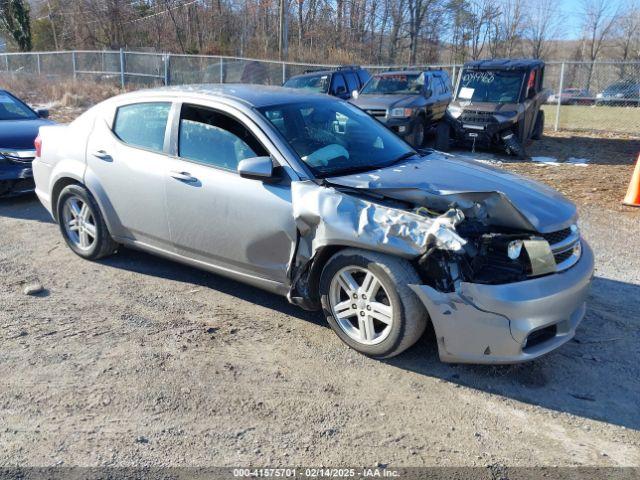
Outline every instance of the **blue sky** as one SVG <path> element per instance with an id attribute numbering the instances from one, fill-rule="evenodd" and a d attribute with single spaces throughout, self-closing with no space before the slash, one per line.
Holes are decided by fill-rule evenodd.
<path id="1" fill-rule="evenodd" d="M 577 39 L 580 35 L 580 26 L 583 7 L 583 0 L 557 0 L 555 7 L 562 19 L 562 27 L 566 34 L 566 39 Z M 614 12 L 617 5 L 624 5 L 624 0 L 609 0 L 609 8 Z M 535 0 L 527 0 L 530 1 L 537 1 Z"/>

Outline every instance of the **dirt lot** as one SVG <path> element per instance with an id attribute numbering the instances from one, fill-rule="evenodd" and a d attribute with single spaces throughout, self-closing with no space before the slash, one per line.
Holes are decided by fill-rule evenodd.
<path id="1" fill-rule="evenodd" d="M 571 156 L 589 158 L 589 166 L 538 164 L 479 154 L 482 160 L 532 176 L 560 188 L 579 203 L 583 231 L 597 254 L 597 270 L 587 315 L 575 339 L 557 351 L 533 363 L 509 367 L 445 365 L 438 361 L 433 337 L 428 335 L 400 357 L 384 362 L 367 359 L 344 346 L 319 317 L 290 306 L 285 299 L 210 274 L 126 249 L 100 263 L 85 262 L 70 252 L 43 208 L 32 198 L 0 200 L 0 466 L 19 465 L 164 466 L 253 465 L 528 466 L 539 465 L 640 466 L 640 240 L 637 235 L 640 210 L 621 209 L 619 201 L 627 185 L 639 140 L 617 138 L 598 140 L 583 136 L 566 140 L 555 134 L 531 148 L 531 154 L 566 160 Z M 46 288 L 39 296 L 25 296 L 23 287 L 36 280 Z M 54 119 L 68 114 L 54 109 Z"/>

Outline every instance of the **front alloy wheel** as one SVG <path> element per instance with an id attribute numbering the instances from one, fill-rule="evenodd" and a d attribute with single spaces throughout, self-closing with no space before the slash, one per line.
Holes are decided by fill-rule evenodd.
<path id="1" fill-rule="evenodd" d="M 390 303 L 389 295 L 378 278 L 372 272 L 360 267 L 350 266 L 342 269 L 332 278 L 329 299 L 333 316 L 341 329 L 352 339 L 366 345 L 373 345 L 384 341 L 390 333 L 393 321 L 393 308 Z"/>
<path id="2" fill-rule="evenodd" d="M 424 307 L 408 285 L 420 284 L 420 279 L 412 265 L 405 259 L 367 250 L 348 248 L 338 252 L 327 262 L 322 271 L 319 288 L 320 298 L 325 315 L 330 326 L 343 342 L 361 353 L 376 358 L 387 358 L 398 354 L 413 345 L 423 333 L 427 322 L 427 316 Z"/>

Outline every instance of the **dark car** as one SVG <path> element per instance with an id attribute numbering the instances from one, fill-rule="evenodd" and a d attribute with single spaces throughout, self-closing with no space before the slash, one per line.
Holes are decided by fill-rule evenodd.
<path id="1" fill-rule="evenodd" d="M 341 66 L 334 70 L 317 70 L 294 76 L 288 79 L 283 85 L 285 87 L 305 90 L 316 93 L 324 93 L 344 99 L 348 99 L 352 97 L 353 92 L 361 89 L 371 76 L 368 71 L 358 66 Z"/>
<path id="2" fill-rule="evenodd" d="M 610 85 L 596 96 L 596 105 L 621 106 L 636 106 L 640 105 L 640 82 L 633 80 L 624 80 Z"/>
<path id="3" fill-rule="evenodd" d="M 452 96 L 451 82 L 445 70 L 409 71 L 403 70 L 380 73 L 373 76 L 351 102 L 383 123 L 414 146 L 419 147 L 423 145 L 425 138 L 425 133 L 442 119 Z"/>
<path id="4" fill-rule="evenodd" d="M 559 100 L 561 105 L 592 105 L 594 102 L 594 98 L 590 91 L 586 89 L 574 88 L 566 88 L 559 94 L 551 94 L 547 99 L 547 104 L 557 104 Z"/>
<path id="5" fill-rule="evenodd" d="M 469 146 L 473 149 L 477 146 L 502 148 L 508 153 L 522 158 L 526 156 L 525 147 L 531 139 L 541 139 L 544 127 L 544 113 L 540 108 L 548 96 L 548 92 L 543 89 L 544 71 L 544 62 L 537 60 L 506 60 L 494 59 L 468 62 L 464 65 L 459 78 L 455 96 L 448 108 L 445 120 L 438 128 L 436 142 L 436 149 L 447 151 L 452 144 Z"/>
<path id="6" fill-rule="evenodd" d="M 38 134 L 39 126 L 48 125 L 54 123 L 46 119 L 48 115 L 48 110 L 34 110 L 17 98 L 4 90 L 0 90 L 0 196 L 6 196 L 32 192 L 34 187 L 31 163 L 35 156 L 34 141 Z"/>

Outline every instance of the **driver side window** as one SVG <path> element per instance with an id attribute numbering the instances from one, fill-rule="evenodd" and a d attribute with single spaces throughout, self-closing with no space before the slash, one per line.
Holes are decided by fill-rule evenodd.
<path id="1" fill-rule="evenodd" d="M 183 105 L 180 118 L 178 151 L 181 158 L 236 172 L 240 160 L 248 158 L 267 155 L 266 151 L 249 130 L 236 120 L 225 114 L 206 108 L 189 105 Z"/>

